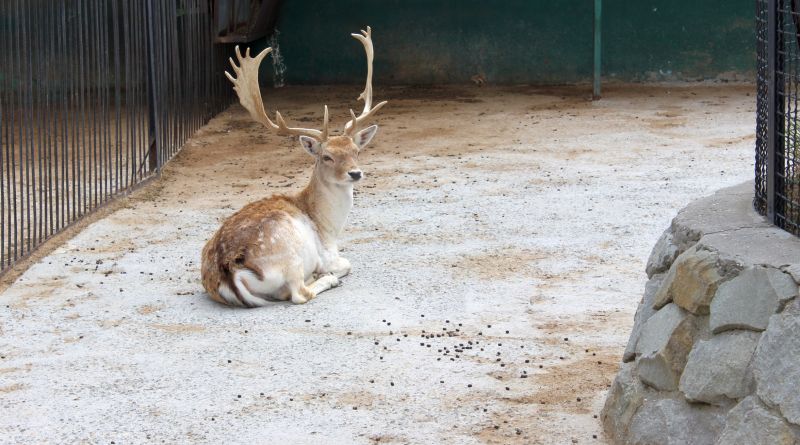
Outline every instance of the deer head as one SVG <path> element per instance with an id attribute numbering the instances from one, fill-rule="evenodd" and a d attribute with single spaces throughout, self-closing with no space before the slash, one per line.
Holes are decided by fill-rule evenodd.
<path id="1" fill-rule="evenodd" d="M 367 73 L 365 89 L 358 98 L 364 102 L 363 110 L 357 117 L 351 108 L 351 119 L 345 124 L 343 134 L 339 136 L 329 136 L 329 114 L 327 105 L 324 106 L 323 130 L 288 126 L 280 112 L 276 110 L 274 122 L 266 113 L 262 99 L 258 79 L 258 70 L 261 62 L 273 49 L 268 47 L 253 58 L 248 47 L 243 57 L 238 46 L 235 48 L 238 65 L 231 57 L 229 60 L 236 77 L 226 71 L 225 74 L 232 83 L 242 106 L 247 109 L 253 119 L 282 135 L 297 135 L 303 148 L 310 154 L 316 158 L 317 168 L 321 175 L 337 183 L 354 183 L 364 176 L 357 164 L 358 153 L 369 143 L 379 128 L 375 125 L 361 129 L 366 121 L 388 102 L 383 101 L 373 106 L 372 87 L 372 76 L 374 51 L 371 36 L 371 27 L 351 35 L 363 44 L 367 58 Z"/>

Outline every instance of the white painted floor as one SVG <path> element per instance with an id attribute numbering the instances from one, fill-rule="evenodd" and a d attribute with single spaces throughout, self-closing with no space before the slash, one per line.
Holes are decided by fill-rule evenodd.
<path id="1" fill-rule="evenodd" d="M 590 103 L 587 88 L 392 88 L 376 92 L 376 99 L 390 98 L 378 120 L 382 130 L 360 160 L 368 178 L 360 187 L 342 245 L 354 268 L 341 286 L 302 306 L 283 304 L 252 310 L 226 308 L 207 300 L 199 282 L 199 251 L 224 218 L 246 203 L 271 193 L 298 190 L 310 174 L 311 162 L 296 142 L 269 134 L 235 105 L 199 132 L 159 180 L 132 196 L 122 209 L 92 225 L 30 269 L 0 297 L 0 443 L 21 443 L 508 444 L 604 443 L 597 415 L 622 353 L 645 281 L 644 266 L 649 250 L 675 213 L 692 199 L 753 177 L 754 86 L 647 86 L 608 87 L 604 100 Z M 343 123 L 359 88 L 290 88 L 265 92 L 267 105 L 278 106 L 292 122 L 320 123 L 323 101 Z"/>

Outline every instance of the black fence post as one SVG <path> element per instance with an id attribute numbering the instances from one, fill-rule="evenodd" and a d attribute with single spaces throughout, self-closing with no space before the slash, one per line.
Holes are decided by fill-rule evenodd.
<path id="1" fill-rule="evenodd" d="M 767 23 L 767 53 L 768 75 L 767 79 L 768 85 L 768 113 L 767 136 L 766 184 L 767 212 L 766 216 L 770 222 L 775 222 L 775 167 L 776 139 L 777 91 L 776 87 L 777 67 L 777 0 L 768 0 Z"/>
<path id="2" fill-rule="evenodd" d="M 148 172 L 160 172 L 160 168 L 162 164 L 160 158 L 158 122 L 158 96 L 156 92 L 157 88 L 155 81 L 156 57 L 155 53 L 156 49 L 156 44 L 154 40 L 154 36 L 153 23 L 155 19 L 155 14 L 152 0 L 146 0 L 147 35 L 146 39 L 147 63 L 148 110 L 149 126 L 148 153 Z"/>

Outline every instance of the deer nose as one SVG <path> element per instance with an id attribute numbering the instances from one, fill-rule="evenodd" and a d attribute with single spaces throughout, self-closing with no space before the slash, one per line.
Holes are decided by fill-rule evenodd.
<path id="1" fill-rule="evenodd" d="M 359 170 L 348 171 L 349 176 L 355 181 L 360 180 L 362 177 L 362 172 L 363 171 Z"/>

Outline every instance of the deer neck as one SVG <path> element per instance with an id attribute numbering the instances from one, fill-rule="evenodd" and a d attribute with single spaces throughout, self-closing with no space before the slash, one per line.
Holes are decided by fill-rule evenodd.
<path id="1" fill-rule="evenodd" d="M 307 214 L 317 225 L 322 240 L 327 243 L 335 243 L 343 228 L 353 203 L 353 186 L 334 183 L 323 178 L 317 166 L 306 188 L 301 192 L 300 197 L 304 202 Z"/>

